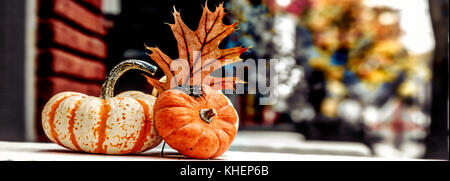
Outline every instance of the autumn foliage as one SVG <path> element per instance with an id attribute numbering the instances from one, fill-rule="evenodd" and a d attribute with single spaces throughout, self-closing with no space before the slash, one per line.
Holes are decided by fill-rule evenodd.
<path id="1" fill-rule="evenodd" d="M 179 55 L 178 59 L 173 60 L 165 54 L 157 47 L 145 47 L 153 52 L 149 55 L 159 66 L 163 70 L 166 77 L 167 82 L 161 82 L 153 78 L 147 77 L 148 82 L 154 86 L 159 93 L 177 86 L 185 84 L 192 85 L 199 85 L 203 84 L 210 85 L 221 83 L 220 89 L 224 89 L 233 88 L 234 83 L 242 83 L 243 81 L 235 77 L 214 77 L 210 76 L 211 73 L 225 65 L 239 61 L 241 53 L 245 52 L 249 48 L 237 47 L 226 49 L 220 49 L 218 47 L 222 40 L 235 30 L 237 22 L 230 25 L 225 25 L 222 21 L 225 15 L 223 4 L 219 5 L 214 12 L 209 11 L 206 3 L 197 29 L 194 31 L 187 27 L 182 20 L 179 12 L 174 9 L 173 13 L 175 20 L 174 24 L 169 24 L 176 39 Z"/>
<path id="2" fill-rule="evenodd" d="M 226 25 L 222 23 L 225 13 L 221 3 L 213 13 L 205 6 L 197 30 L 193 31 L 184 24 L 178 11 L 174 10 L 175 23 L 169 24 L 177 41 L 179 55 L 178 59 L 173 60 L 156 47 L 146 47 L 153 52 L 149 55 L 165 73 L 166 81 L 161 81 L 147 77 L 148 82 L 154 86 L 160 94 L 154 105 L 154 115 L 156 128 L 168 145 L 180 153 L 188 157 L 205 159 L 210 158 L 215 158 L 223 154 L 230 146 L 237 132 L 239 120 L 236 110 L 226 96 L 216 90 L 233 89 L 236 82 L 244 82 L 235 77 L 214 77 L 209 75 L 214 71 L 228 64 L 240 61 L 240 55 L 249 48 L 236 47 L 227 49 L 219 49 L 219 45 L 224 38 L 234 31 L 237 23 Z M 199 94 L 191 92 L 200 89 Z"/>

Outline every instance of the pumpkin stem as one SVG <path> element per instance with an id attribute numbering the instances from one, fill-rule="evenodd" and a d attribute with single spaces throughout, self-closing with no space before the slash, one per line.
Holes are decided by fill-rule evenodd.
<path id="1" fill-rule="evenodd" d="M 116 82 L 121 76 L 122 75 L 129 70 L 140 70 L 151 75 L 154 75 L 157 69 L 157 67 L 147 62 L 141 60 L 137 60 L 132 59 L 123 61 L 117 65 L 110 71 L 109 75 L 105 78 L 105 82 L 103 83 L 101 92 L 100 97 L 100 98 L 104 99 L 111 98 L 114 96 L 114 87 Z"/>
<path id="2" fill-rule="evenodd" d="M 203 92 L 201 86 L 195 85 L 180 85 L 182 86 L 178 86 L 172 89 L 174 89 L 179 90 L 195 98 L 198 98 L 202 96 Z"/>
<path id="3" fill-rule="evenodd" d="M 217 115 L 217 113 L 215 109 L 200 109 L 200 116 L 204 122 L 205 121 L 206 123 L 210 123 L 215 115 Z"/>

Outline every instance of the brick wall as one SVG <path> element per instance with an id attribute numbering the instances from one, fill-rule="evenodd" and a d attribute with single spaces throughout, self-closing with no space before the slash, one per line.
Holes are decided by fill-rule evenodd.
<path id="1" fill-rule="evenodd" d="M 99 96 L 101 88 L 101 84 L 106 74 L 106 68 L 104 62 L 107 56 L 107 46 L 104 40 L 107 33 L 105 26 L 105 20 L 101 12 L 102 0 L 39 0 L 38 7 L 38 11 L 39 17 L 37 34 L 38 40 L 37 77 L 37 98 L 36 121 L 38 141 L 48 141 L 42 129 L 40 116 L 44 105 L 52 96 L 60 92 L 67 91 L 74 91 L 93 96 Z"/>

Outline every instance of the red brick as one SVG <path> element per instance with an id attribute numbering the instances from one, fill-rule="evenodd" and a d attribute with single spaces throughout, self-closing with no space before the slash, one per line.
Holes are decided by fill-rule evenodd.
<path id="1" fill-rule="evenodd" d="M 49 100 L 50 98 L 56 94 L 61 92 L 68 91 L 78 92 L 93 96 L 99 96 L 99 95 L 101 91 L 101 85 L 99 84 L 91 83 L 87 83 L 78 81 L 63 77 L 55 76 L 52 76 L 48 77 L 39 77 L 38 80 L 38 95 L 40 99 L 44 100 L 45 102 Z"/>
<path id="2" fill-rule="evenodd" d="M 102 11 L 102 0 L 80 0 L 87 3 L 99 10 Z"/>
<path id="3" fill-rule="evenodd" d="M 87 80 L 100 81 L 104 79 L 106 71 L 106 66 L 101 62 L 96 61 L 84 58 L 78 56 L 65 51 L 54 48 L 49 49 L 41 52 L 39 58 L 39 67 L 45 69 L 49 66 L 50 71 L 58 75 L 65 75 L 78 78 Z"/>
<path id="4" fill-rule="evenodd" d="M 61 45 L 81 52 L 87 54 L 103 59 L 107 57 L 107 48 L 105 43 L 101 39 L 91 36 L 84 34 L 77 30 L 58 20 L 52 19 L 47 20 L 42 20 L 40 26 L 40 40 L 49 39 L 59 45 Z"/>
<path id="5" fill-rule="evenodd" d="M 72 21 L 86 29 L 98 34 L 102 35 L 106 35 L 106 31 L 104 25 L 104 20 L 102 16 L 97 15 L 71 0 L 53 0 L 53 6 L 52 10 L 55 14 L 63 17 Z"/>

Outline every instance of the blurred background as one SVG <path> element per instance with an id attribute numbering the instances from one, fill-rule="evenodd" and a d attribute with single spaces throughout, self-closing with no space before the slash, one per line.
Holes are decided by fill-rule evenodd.
<path id="1" fill-rule="evenodd" d="M 260 94 L 229 95 L 240 116 L 240 130 L 231 150 L 336 155 L 448 159 L 448 1 L 444 0 L 225 0 L 219 1 L 209 0 L 208 5 L 212 11 L 222 1 L 228 13 L 223 23 L 228 24 L 239 21 L 239 29 L 222 42 L 221 49 L 237 46 L 253 47 L 242 55 L 242 59 L 279 59 L 274 68 L 279 78 L 278 99 L 275 105 L 265 106 L 259 104 Z M 182 1 L 178 0 L 127 1 L 123 0 L 1 0 L 0 5 L 0 111 L 0 141 L 13 141 L 49 142 L 40 125 L 40 114 L 44 105 L 54 94 L 64 91 L 75 91 L 95 96 L 99 95 L 102 81 L 109 70 L 122 60 L 133 58 L 155 63 L 147 55 L 144 45 L 157 46 L 172 58 L 178 57 L 176 42 L 168 25 L 163 23 L 173 23 L 173 7 L 180 11 L 184 21 L 192 29 L 196 29 L 205 0 Z M 151 93 L 152 88 L 138 72 L 128 72 L 118 80 L 115 93 L 133 89 Z M 256 82 L 266 76 L 265 72 L 253 72 L 248 69 L 246 82 Z M 163 77 L 163 72 L 159 69 L 156 76 Z M 225 66 L 225 72 L 233 67 Z"/>

